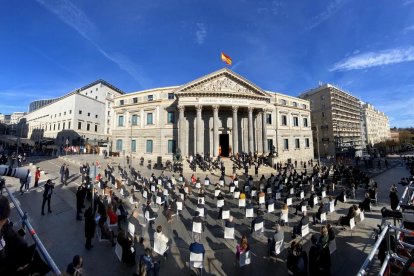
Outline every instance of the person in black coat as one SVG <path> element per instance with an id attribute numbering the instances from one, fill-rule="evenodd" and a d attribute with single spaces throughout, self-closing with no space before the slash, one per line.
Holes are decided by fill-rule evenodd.
<path id="1" fill-rule="evenodd" d="M 84 206 L 85 193 L 84 190 L 87 189 L 83 186 L 85 185 L 82 185 L 78 187 L 76 195 L 76 204 L 77 212 L 76 219 L 78 220 L 82 220 L 81 214 L 83 206 Z"/>
<path id="2" fill-rule="evenodd" d="M 317 243 L 318 239 L 315 233 L 311 238 L 312 245 L 309 251 L 309 275 L 312 276 L 319 276 L 321 272 L 321 254 L 322 250 L 321 245 Z"/>
<path id="3" fill-rule="evenodd" d="M 89 250 L 93 247 L 91 243 L 92 238 L 94 237 L 95 233 L 96 224 L 94 215 L 93 211 L 91 207 L 89 207 L 85 212 L 84 216 L 85 218 L 85 236 L 86 240 L 85 247 L 88 251 Z"/>
<path id="4" fill-rule="evenodd" d="M 394 212 L 397 208 L 399 203 L 398 195 L 397 194 L 397 190 L 395 186 L 392 186 L 390 192 L 389 196 L 390 198 L 391 204 L 391 208 Z"/>
<path id="5" fill-rule="evenodd" d="M 44 189 L 42 206 L 42 210 L 41 214 L 44 215 L 44 207 L 47 200 L 48 206 L 48 212 L 51 213 L 52 211 L 50 207 L 50 202 L 54 187 L 54 185 L 52 182 L 52 180 L 48 179 L 45 185 L 44 184 Z"/>
<path id="6" fill-rule="evenodd" d="M 291 248 L 288 255 L 286 264 L 288 269 L 291 273 L 290 275 L 299 276 L 306 276 L 308 273 L 307 267 L 308 265 L 308 260 L 306 252 L 302 250 L 302 246 L 298 243 L 294 241 L 291 244 Z"/>

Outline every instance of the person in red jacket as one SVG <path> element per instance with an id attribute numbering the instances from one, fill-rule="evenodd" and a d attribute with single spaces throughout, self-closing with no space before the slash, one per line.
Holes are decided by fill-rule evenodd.
<path id="1" fill-rule="evenodd" d="M 40 178 L 40 172 L 41 174 L 40 169 L 41 168 L 37 167 L 35 173 L 35 180 L 34 187 L 38 187 L 38 183 Z"/>

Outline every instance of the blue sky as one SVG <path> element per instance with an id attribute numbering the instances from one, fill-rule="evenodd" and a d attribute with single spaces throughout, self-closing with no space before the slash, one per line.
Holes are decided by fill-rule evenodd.
<path id="1" fill-rule="evenodd" d="M 281 1 L 259 0 L 177 0 L 173 1 L 113 0 L 98 1 L 52 0 L 12 1 L 0 0 L 0 112 L 26 111 L 29 102 L 38 99 L 56 97 L 101 78 L 127 92 L 150 88 L 182 84 L 223 67 L 220 57 L 221 50 L 233 58 L 233 64 L 230 68 L 266 90 L 276 91 L 296 96 L 301 92 L 317 86 L 319 81 L 333 83 L 365 101 L 371 103 L 390 117 L 391 126 L 405 127 L 414 125 L 414 0 L 289 0 Z"/>

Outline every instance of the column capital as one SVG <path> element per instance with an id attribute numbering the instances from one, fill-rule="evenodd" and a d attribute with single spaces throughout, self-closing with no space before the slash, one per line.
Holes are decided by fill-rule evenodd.
<path id="1" fill-rule="evenodd" d="M 251 113 L 253 112 L 254 108 L 255 107 L 249 106 L 248 107 L 248 112 Z"/>
<path id="2" fill-rule="evenodd" d="M 232 109 L 235 114 L 237 112 L 239 107 L 237 106 L 232 106 Z"/>
<path id="3" fill-rule="evenodd" d="M 214 111 L 219 110 L 219 105 L 212 105 L 212 107 Z"/>
<path id="4" fill-rule="evenodd" d="M 199 112 L 201 112 L 203 107 L 202 105 L 195 105 L 196 110 Z"/>
<path id="5" fill-rule="evenodd" d="M 264 113 L 266 113 L 270 110 L 266 108 L 261 108 L 263 109 L 259 112 Z"/>
<path id="6" fill-rule="evenodd" d="M 184 111 L 185 110 L 185 106 L 183 105 L 178 105 L 177 107 L 179 111 Z"/>

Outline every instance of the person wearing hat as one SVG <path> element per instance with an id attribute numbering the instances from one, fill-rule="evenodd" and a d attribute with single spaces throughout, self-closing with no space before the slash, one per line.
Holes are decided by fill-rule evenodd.
<path id="1" fill-rule="evenodd" d="M 51 179 L 48 179 L 45 185 L 44 184 L 44 189 L 42 206 L 42 210 L 41 214 L 44 215 L 44 207 L 47 200 L 48 206 L 48 212 L 51 213 L 52 213 L 52 211 L 50 207 L 50 202 L 54 187 L 54 184 Z"/>
<path id="2" fill-rule="evenodd" d="M 38 183 L 39 181 L 41 172 L 39 167 L 37 167 L 35 173 L 35 180 L 34 187 L 38 187 Z"/>

